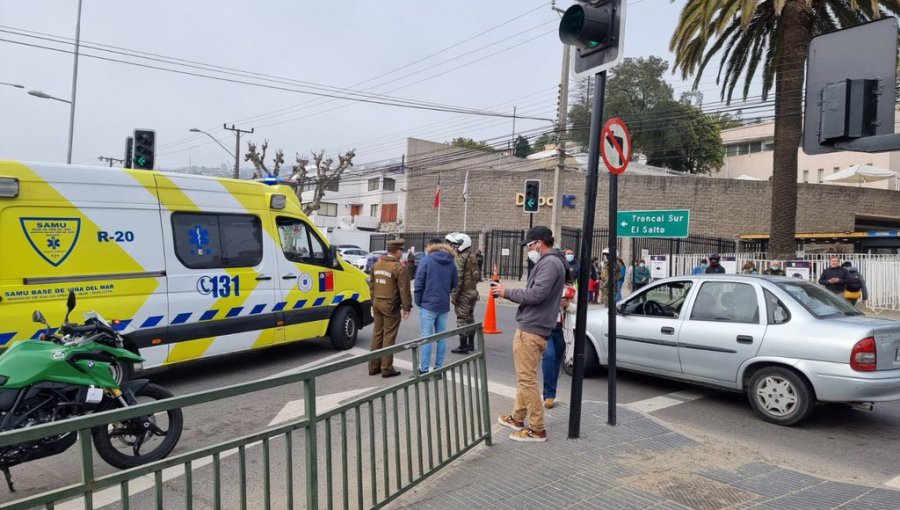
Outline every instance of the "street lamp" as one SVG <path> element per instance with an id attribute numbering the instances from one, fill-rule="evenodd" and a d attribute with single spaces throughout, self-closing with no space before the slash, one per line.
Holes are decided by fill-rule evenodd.
<path id="1" fill-rule="evenodd" d="M 49 99 L 58 101 L 66 103 L 71 105 L 72 103 L 71 101 L 55 97 L 48 94 L 42 91 L 38 90 L 29 90 L 27 93 L 32 96 L 44 99 Z"/>
<path id="2" fill-rule="evenodd" d="M 236 167 L 238 163 L 238 154 L 234 153 L 222 144 L 219 140 L 209 133 L 205 131 L 201 130 L 197 128 L 192 128 L 188 131 L 196 133 L 201 133 L 206 135 L 209 137 L 221 147 L 233 158 L 234 158 Z"/>

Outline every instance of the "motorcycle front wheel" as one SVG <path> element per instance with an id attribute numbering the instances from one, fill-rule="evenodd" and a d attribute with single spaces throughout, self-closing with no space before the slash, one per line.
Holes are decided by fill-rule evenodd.
<path id="1" fill-rule="evenodd" d="M 183 415 L 181 409 L 171 409 L 149 416 L 143 416 L 94 428 L 92 434 L 96 450 L 102 459 L 109 464 L 120 469 L 126 469 L 162 459 L 169 455 L 179 441 L 183 426 Z M 133 394 L 138 404 L 172 397 L 172 393 L 157 384 L 149 383 Z M 122 407 L 121 402 L 113 399 L 108 399 L 98 408 L 98 412 Z"/>

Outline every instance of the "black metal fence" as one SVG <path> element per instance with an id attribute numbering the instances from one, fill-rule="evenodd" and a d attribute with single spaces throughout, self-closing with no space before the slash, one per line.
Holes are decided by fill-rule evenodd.
<path id="1" fill-rule="evenodd" d="M 482 267 L 483 275 L 487 280 L 491 277 L 494 266 L 496 266 L 500 277 L 507 278 L 521 279 L 524 271 L 524 251 L 520 244 L 526 234 L 525 230 L 499 230 L 495 229 L 485 233 L 484 252 L 484 262 Z"/>
<path id="2" fill-rule="evenodd" d="M 562 227 L 561 231 L 561 235 L 558 243 L 561 249 L 573 249 L 578 257 L 580 253 L 582 238 L 582 233 L 581 229 L 569 227 Z M 603 249 L 608 247 L 608 237 L 609 233 L 608 229 L 593 229 L 592 242 L 591 257 L 600 257 Z M 617 239 L 617 250 L 621 253 L 622 243 L 622 238 Z"/>
<path id="3" fill-rule="evenodd" d="M 631 238 L 633 258 L 638 258 L 643 250 L 648 250 L 649 254 L 701 254 L 724 253 L 735 253 L 737 248 L 735 240 L 698 236 L 691 236 L 682 239 L 668 238 Z"/>

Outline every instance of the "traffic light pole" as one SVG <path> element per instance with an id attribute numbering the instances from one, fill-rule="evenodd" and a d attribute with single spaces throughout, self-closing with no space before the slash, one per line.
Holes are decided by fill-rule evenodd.
<path id="1" fill-rule="evenodd" d="M 583 224 L 582 230 L 583 236 L 580 251 L 580 272 L 578 280 L 577 306 L 574 347 L 574 362 L 572 382 L 568 438 L 573 439 L 580 437 L 580 429 L 585 361 L 584 357 L 586 337 L 586 329 L 588 306 L 588 293 L 584 291 L 589 287 L 590 270 L 595 212 L 598 183 L 598 173 L 600 157 L 600 137 L 605 97 L 606 70 L 594 75 L 595 89 L 593 101 L 590 130 L 588 166 L 586 178 Z M 615 260 L 615 244 L 610 244 L 610 260 Z M 614 401 L 610 401 L 610 412 L 614 413 Z M 613 218 L 609 223 L 613 226 L 615 222 Z M 616 231 L 613 227 L 611 235 Z M 614 305 L 610 308 L 614 313 Z"/>

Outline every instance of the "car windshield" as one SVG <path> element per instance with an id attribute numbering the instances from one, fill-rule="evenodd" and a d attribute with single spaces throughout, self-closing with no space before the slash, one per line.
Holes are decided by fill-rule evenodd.
<path id="1" fill-rule="evenodd" d="M 777 285 L 813 315 L 819 319 L 839 316 L 850 316 L 863 315 L 863 313 L 845 300 L 825 289 L 807 282 L 781 282 Z"/>

